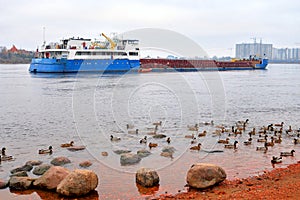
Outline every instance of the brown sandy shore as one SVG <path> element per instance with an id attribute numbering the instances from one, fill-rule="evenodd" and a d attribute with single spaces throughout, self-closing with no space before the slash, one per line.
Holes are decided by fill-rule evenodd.
<path id="1" fill-rule="evenodd" d="M 198 190 L 192 189 L 187 192 L 183 192 L 173 195 L 166 194 L 162 195 L 154 199 L 162 199 L 166 200 L 171 199 L 226 199 L 230 200 L 235 199 L 249 199 L 253 200 L 262 199 L 273 199 L 271 200 L 280 199 L 300 199 L 300 160 L 298 163 L 289 165 L 287 168 L 277 168 L 269 172 L 265 171 L 262 175 L 241 179 L 229 180 L 231 181 L 226 180 L 215 187 L 203 190 Z"/>

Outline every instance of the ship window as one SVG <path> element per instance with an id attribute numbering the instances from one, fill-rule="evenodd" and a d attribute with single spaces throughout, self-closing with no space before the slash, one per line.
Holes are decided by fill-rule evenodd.
<path id="1" fill-rule="evenodd" d="M 138 52 L 129 52 L 129 56 L 138 56 Z"/>

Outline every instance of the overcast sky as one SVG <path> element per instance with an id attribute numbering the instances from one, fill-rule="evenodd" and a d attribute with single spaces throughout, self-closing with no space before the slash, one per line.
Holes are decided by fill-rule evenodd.
<path id="1" fill-rule="evenodd" d="M 197 42 L 211 56 L 219 56 L 234 55 L 235 43 L 252 42 L 251 38 L 256 37 L 258 42 L 262 37 L 263 43 L 271 43 L 276 47 L 300 47 L 300 0 L 294 0 L 181 0 L 112 0 L 86 0 L 82 1 L 76 0 L 0 0 L 0 45 L 9 47 L 14 44 L 19 48 L 34 50 L 43 42 L 43 26 L 46 30 L 46 40 L 50 42 L 73 36 L 95 38 L 102 32 L 107 33 L 116 32 L 120 33 L 142 28 L 160 28 L 175 31 L 188 37 Z"/>

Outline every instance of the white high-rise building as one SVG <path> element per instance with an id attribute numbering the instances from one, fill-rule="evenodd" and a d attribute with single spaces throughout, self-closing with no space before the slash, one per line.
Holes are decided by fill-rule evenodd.
<path id="1" fill-rule="evenodd" d="M 272 51 L 273 45 L 271 44 L 263 44 L 260 40 L 260 44 L 255 41 L 254 43 L 248 43 L 236 44 L 236 58 L 242 59 L 247 58 L 251 57 L 249 56 L 254 57 L 254 56 L 258 58 L 261 57 L 265 57 L 272 58 Z"/>

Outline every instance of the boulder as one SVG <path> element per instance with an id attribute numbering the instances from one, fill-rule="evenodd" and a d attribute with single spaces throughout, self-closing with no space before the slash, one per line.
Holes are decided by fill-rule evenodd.
<path id="1" fill-rule="evenodd" d="M 50 163 L 53 165 L 57 166 L 61 166 L 72 162 L 66 157 L 57 157 L 53 159 Z"/>
<path id="2" fill-rule="evenodd" d="M 33 183 L 34 179 L 27 177 L 20 177 L 14 176 L 10 178 L 9 183 L 9 188 L 17 190 L 23 190 L 30 189 L 31 185 L 32 187 L 32 181 Z"/>
<path id="3" fill-rule="evenodd" d="M 73 146 L 66 148 L 70 151 L 78 151 L 83 150 L 87 147 L 83 146 Z"/>
<path id="4" fill-rule="evenodd" d="M 37 160 L 30 160 L 32 161 L 27 161 L 25 165 L 29 165 L 34 166 L 40 165 L 44 162 Z"/>
<path id="5" fill-rule="evenodd" d="M 1 179 L 0 180 L 0 189 L 3 189 L 7 187 L 8 186 L 8 182 Z"/>
<path id="6" fill-rule="evenodd" d="M 97 187 L 98 183 L 98 178 L 96 174 L 92 171 L 90 170 L 76 169 L 67 176 L 66 176 L 64 180 L 60 182 L 60 183 L 57 187 L 56 191 L 60 194 L 67 196 L 81 196 L 86 194 L 93 190 Z"/>
<path id="7" fill-rule="evenodd" d="M 88 161 L 84 161 L 80 163 L 79 164 L 80 167 L 86 168 L 92 165 L 92 162 Z"/>
<path id="8" fill-rule="evenodd" d="M 197 163 L 197 164 L 192 165 L 187 174 L 186 180 L 189 186 L 195 188 L 202 189 L 210 187 L 223 181 L 226 179 L 226 174 L 224 170 L 220 167 L 216 165 L 212 164 L 201 163 Z"/>
<path id="9" fill-rule="evenodd" d="M 53 165 L 47 164 L 42 164 L 40 165 L 36 167 L 35 167 L 32 173 L 36 175 L 42 175 Z"/>
<path id="10" fill-rule="evenodd" d="M 123 150 L 119 149 L 121 150 L 114 150 L 113 152 L 119 155 L 120 154 L 126 153 L 130 153 L 132 151 L 130 150 Z"/>
<path id="11" fill-rule="evenodd" d="M 10 171 L 12 174 L 23 171 L 28 171 L 28 172 L 32 170 L 33 166 L 29 164 L 26 164 L 21 167 L 16 168 Z"/>
<path id="12" fill-rule="evenodd" d="M 28 177 L 28 175 L 26 171 L 20 171 L 15 173 L 11 175 L 9 176 L 11 177 L 15 176 L 22 177 Z"/>
<path id="13" fill-rule="evenodd" d="M 175 153 L 176 149 L 174 147 L 170 146 L 165 146 L 162 150 L 162 152 L 173 153 L 171 154 Z"/>
<path id="14" fill-rule="evenodd" d="M 136 182 L 144 187 L 151 187 L 155 186 L 159 184 L 159 177 L 156 171 L 151 169 L 145 168 L 140 168 L 136 173 Z"/>
<path id="15" fill-rule="evenodd" d="M 71 172 L 67 169 L 59 166 L 53 166 L 49 168 L 43 175 L 33 182 L 33 185 L 39 188 L 53 190 L 51 189 L 56 189 L 57 185 Z"/>
<path id="16" fill-rule="evenodd" d="M 162 139 L 160 138 L 165 138 L 167 136 L 163 134 L 157 134 L 153 136 L 153 138 Z"/>
<path id="17" fill-rule="evenodd" d="M 164 157 L 174 158 L 173 157 L 173 153 L 169 152 L 161 152 L 161 154 L 160 155 Z"/>
<path id="18" fill-rule="evenodd" d="M 129 165 L 138 163 L 142 160 L 141 159 L 137 154 L 129 153 L 123 153 L 125 154 L 121 154 L 120 161 L 121 165 Z"/>
<path id="19" fill-rule="evenodd" d="M 141 158 L 149 156 L 151 153 L 151 152 L 145 149 L 142 149 L 137 151 L 137 155 Z"/>

